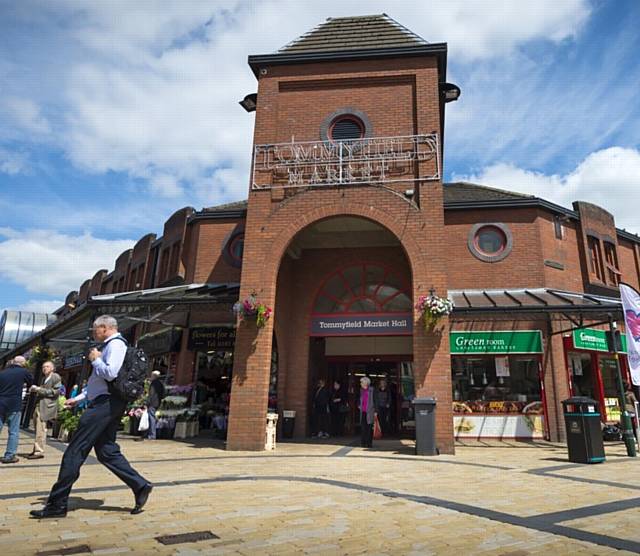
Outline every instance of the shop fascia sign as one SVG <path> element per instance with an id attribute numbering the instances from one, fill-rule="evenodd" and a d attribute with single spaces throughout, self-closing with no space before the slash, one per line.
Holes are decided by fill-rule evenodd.
<path id="1" fill-rule="evenodd" d="M 450 354 L 455 355 L 482 354 L 520 354 L 543 353 L 542 333 L 537 329 L 536 331 L 482 331 L 450 332 Z"/>
<path id="2" fill-rule="evenodd" d="M 343 315 L 314 315 L 311 319 L 310 336 L 355 336 L 378 335 L 411 335 L 413 330 L 413 315 L 409 313 L 383 313 L 381 314 Z"/>
<path id="3" fill-rule="evenodd" d="M 191 329 L 188 344 L 188 349 L 192 351 L 204 351 L 233 349 L 235 344 L 236 329 L 232 327 L 214 326 L 205 326 Z"/>
<path id="4" fill-rule="evenodd" d="M 84 356 L 82 352 L 69 355 L 64 358 L 64 363 L 63 368 L 66 369 L 81 365 L 84 360 Z"/>
<path id="5" fill-rule="evenodd" d="M 575 329 L 572 334 L 573 344 L 576 349 L 605 352 L 610 352 L 607 336 L 607 331 L 587 328 Z M 622 348 L 620 352 L 627 353 L 627 340 L 625 335 L 621 335 Z"/>
<path id="6" fill-rule="evenodd" d="M 436 133 L 408 136 L 363 138 L 358 140 L 340 141 L 293 142 L 288 143 L 256 145 L 254 149 L 252 188 L 258 189 L 275 187 L 306 187 L 363 184 L 384 184 L 394 182 L 438 180 L 440 176 L 438 137 Z M 416 179 L 416 164 L 433 160 L 432 173 Z"/>

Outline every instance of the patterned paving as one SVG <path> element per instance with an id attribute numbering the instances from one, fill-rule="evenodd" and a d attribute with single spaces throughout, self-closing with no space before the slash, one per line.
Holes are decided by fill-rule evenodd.
<path id="1" fill-rule="evenodd" d="M 276 453 L 225 452 L 211 440 L 135 442 L 125 437 L 120 443 L 133 464 L 157 486 L 143 515 L 130 516 L 133 494 L 93 458 L 85 467 L 70 500 L 71 511 L 66 519 L 41 522 L 29 519 L 28 510 L 40 506 L 56 476 L 64 445 L 52 441 L 46 459 L 0 466 L 0 549 L 8 555 L 105 554 L 471 554 L 515 556 L 534 554 L 640 554 L 640 461 L 626 458 L 622 444 L 607 445 L 607 462 L 593 466 L 567 463 L 565 446 L 549 444 L 470 444 L 458 447 L 456 456 L 415 457 L 408 442 L 380 441 L 373 451 L 324 440 L 322 444 L 279 444 Z M 199 532 L 194 538 L 176 537 L 163 544 L 157 538 Z M 28 450 L 30 437 L 23 435 L 20 451 Z"/>

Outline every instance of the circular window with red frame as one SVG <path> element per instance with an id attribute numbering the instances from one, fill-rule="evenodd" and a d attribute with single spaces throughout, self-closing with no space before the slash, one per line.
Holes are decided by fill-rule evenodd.
<path id="1" fill-rule="evenodd" d="M 512 235 L 507 225 L 500 223 L 489 223 L 485 224 L 477 224 L 473 226 L 469 233 L 468 242 L 468 246 L 473 255 L 477 258 L 485 262 L 496 262 L 504 259 L 511 252 L 512 246 Z"/>
<path id="2" fill-rule="evenodd" d="M 355 141 L 366 138 L 371 137 L 373 133 L 372 125 L 370 120 L 364 112 L 353 107 L 344 107 L 328 115 L 323 121 L 320 128 L 320 136 L 322 141 L 340 142 L 341 141 Z"/>
<path id="3" fill-rule="evenodd" d="M 244 243 L 244 228 L 235 230 L 226 237 L 223 244 L 222 254 L 223 258 L 227 263 L 236 268 L 241 268 L 243 255 Z"/>
<path id="4" fill-rule="evenodd" d="M 357 140 L 363 138 L 365 134 L 365 127 L 363 122 L 357 117 L 353 115 L 342 115 L 333 120 L 333 121 L 329 127 L 328 135 L 330 140 L 334 142 L 341 141 Z"/>

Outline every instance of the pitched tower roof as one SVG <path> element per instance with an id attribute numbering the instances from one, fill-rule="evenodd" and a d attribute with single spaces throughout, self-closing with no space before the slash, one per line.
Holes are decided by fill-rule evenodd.
<path id="1" fill-rule="evenodd" d="M 446 43 L 429 43 L 384 13 L 376 15 L 330 18 L 271 54 L 249 56 L 248 62 L 257 78 L 261 70 L 270 66 L 333 61 L 346 61 L 406 57 L 437 56 L 440 81 L 446 81 L 446 67 L 447 47 Z"/>
<path id="2" fill-rule="evenodd" d="M 318 26 L 282 47 L 278 52 L 283 53 L 302 53 L 389 48 L 419 46 L 427 45 L 429 43 L 385 14 L 335 18 L 329 18 Z"/>

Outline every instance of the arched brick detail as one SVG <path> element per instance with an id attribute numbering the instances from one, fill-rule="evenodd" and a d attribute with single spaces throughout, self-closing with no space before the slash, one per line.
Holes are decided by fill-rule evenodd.
<path id="1" fill-rule="evenodd" d="M 384 188 L 355 188 L 316 190 L 300 193 L 276 205 L 270 191 L 252 192 L 247 217 L 241 291 L 242 299 L 255 290 L 260 301 L 275 308 L 280 267 L 288 246 L 298 233 L 315 222 L 332 217 L 349 216 L 361 217 L 378 223 L 397 237 L 405 253 L 412 279 L 412 294 L 414 298 L 434 287 L 438 294 L 446 295 L 447 287 L 442 237 L 443 213 L 438 201 L 439 189 L 435 186 L 427 207 L 418 208 Z M 263 449 L 264 441 L 262 434 L 264 416 L 259 408 L 266 407 L 272 335 L 278 317 L 277 310 L 264 329 L 256 330 L 254 325 L 242 323 L 238 329 L 230 412 L 228 449 Z M 437 330 L 426 333 L 414 309 L 414 371 L 417 395 L 436 395 L 439 404 L 437 438 L 441 453 L 453 453 L 453 437 L 451 408 L 450 363 L 448 343 L 448 320 L 443 318 Z M 299 349 L 297 360 L 304 360 Z"/>

